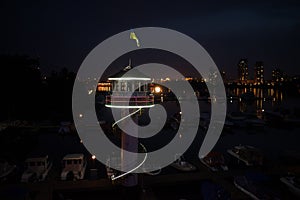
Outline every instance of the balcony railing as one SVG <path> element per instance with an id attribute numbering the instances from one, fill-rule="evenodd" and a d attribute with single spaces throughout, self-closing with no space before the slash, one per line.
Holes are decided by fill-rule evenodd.
<path id="1" fill-rule="evenodd" d="M 135 108 L 144 107 L 152 107 L 154 104 L 154 96 L 146 92 L 137 92 L 133 93 L 125 92 L 115 92 L 111 95 L 107 95 L 106 98 L 106 106 L 109 107 L 137 107 Z"/>

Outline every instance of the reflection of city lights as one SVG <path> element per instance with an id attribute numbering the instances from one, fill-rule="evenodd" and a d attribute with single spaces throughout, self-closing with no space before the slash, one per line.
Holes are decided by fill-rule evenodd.
<path id="1" fill-rule="evenodd" d="M 154 88 L 155 92 L 156 93 L 160 93 L 161 92 L 161 88 L 158 86 L 157 86 Z"/>
<path id="2" fill-rule="evenodd" d="M 95 160 L 96 158 L 96 156 L 94 155 L 92 155 L 92 159 Z"/>

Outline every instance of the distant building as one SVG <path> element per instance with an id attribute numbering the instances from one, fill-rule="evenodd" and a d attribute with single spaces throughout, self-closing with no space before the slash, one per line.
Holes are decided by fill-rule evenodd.
<path id="1" fill-rule="evenodd" d="M 256 61 L 255 68 L 255 83 L 259 85 L 260 84 L 264 84 L 264 63 L 260 61 L 258 61 L 257 63 Z"/>
<path id="2" fill-rule="evenodd" d="M 97 88 L 98 92 L 108 92 L 112 90 L 112 84 L 109 82 L 100 82 L 99 84 L 98 82 Z"/>
<path id="3" fill-rule="evenodd" d="M 223 82 L 227 83 L 226 71 L 225 73 L 225 71 L 221 71 L 221 76 L 223 80 Z"/>
<path id="4" fill-rule="evenodd" d="M 285 74 L 282 72 L 283 71 L 277 68 L 275 68 L 272 72 L 272 81 L 275 82 L 281 82 L 285 81 Z"/>
<path id="5" fill-rule="evenodd" d="M 241 59 L 238 64 L 238 75 L 239 81 L 243 83 L 247 83 L 249 73 L 248 75 L 248 60 L 246 59 Z"/>

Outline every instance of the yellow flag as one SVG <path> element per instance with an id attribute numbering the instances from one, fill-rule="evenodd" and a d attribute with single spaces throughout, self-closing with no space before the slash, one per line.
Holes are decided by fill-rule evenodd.
<path id="1" fill-rule="evenodd" d="M 140 44 L 138 39 L 135 33 L 132 31 L 130 34 L 130 39 L 131 39 L 135 40 L 138 47 L 140 47 Z"/>

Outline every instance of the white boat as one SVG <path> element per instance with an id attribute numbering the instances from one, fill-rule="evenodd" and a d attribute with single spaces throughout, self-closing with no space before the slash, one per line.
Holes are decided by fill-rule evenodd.
<path id="1" fill-rule="evenodd" d="M 180 171 L 186 171 L 184 172 L 195 171 L 197 168 L 195 166 L 188 162 L 184 160 L 183 156 L 180 156 L 176 161 L 171 164 L 171 166 L 175 168 Z"/>
<path id="2" fill-rule="evenodd" d="M 222 154 L 218 152 L 210 152 L 208 155 L 200 159 L 201 162 L 207 167 L 213 171 L 219 171 L 220 169 L 224 171 L 228 171 L 228 167 L 225 163 L 225 160 Z"/>
<path id="3" fill-rule="evenodd" d="M 68 154 L 62 159 L 63 169 L 61 173 L 61 180 L 79 180 L 84 179 L 85 172 L 87 163 L 86 164 L 86 160 L 83 154 Z"/>
<path id="4" fill-rule="evenodd" d="M 0 160 L 0 180 L 5 180 L 7 176 L 8 176 L 16 169 L 16 165 L 11 164 L 4 160 Z"/>
<path id="5" fill-rule="evenodd" d="M 228 153 L 239 160 L 243 162 L 248 166 L 258 165 L 262 165 L 263 163 L 263 156 L 260 151 L 256 148 L 251 146 L 245 145 L 238 145 L 240 146 L 236 146 L 232 149 L 227 150 Z"/>
<path id="6" fill-rule="evenodd" d="M 298 177 L 292 176 L 286 176 L 288 177 L 284 177 L 280 178 L 280 181 L 283 183 L 288 187 L 291 192 L 299 197 L 300 197 L 300 179 Z"/>
<path id="7" fill-rule="evenodd" d="M 41 157 L 37 157 L 29 158 L 25 160 L 26 169 L 23 173 L 21 178 L 21 182 L 26 182 L 24 183 L 31 182 L 40 181 L 44 181 L 48 174 L 52 166 L 52 162 L 49 161 L 48 156 L 45 156 Z"/>

